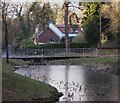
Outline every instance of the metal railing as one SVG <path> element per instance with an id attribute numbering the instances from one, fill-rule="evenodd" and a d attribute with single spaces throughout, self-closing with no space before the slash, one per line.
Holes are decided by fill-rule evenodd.
<path id="1" fill-rule="evenodd" d="M 68 53 L 66 53 L 65 48 L 60 48 L 58 49 L 19 49 L 14 52 L 14 54 L 24 56 L 97 56 L 95 57 L 102 56 L 118 56 L 118 52 L 117 48 L 116 50 L 102 50 L 95 48 L 70 48 L 68 51 Z"/>

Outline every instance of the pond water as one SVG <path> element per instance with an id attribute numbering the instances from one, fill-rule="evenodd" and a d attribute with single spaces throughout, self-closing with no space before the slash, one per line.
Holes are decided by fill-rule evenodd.
<path id="1" fill-rule="evenodd" d="M 60 98 L 60 101 L 118 101 L 118 77 L 115 75 L 104 73 L 92 71 L 86 67 L 77 65 L 47 65 L 43 66 L 39 65 L 41 66 L 29 66 L 29 68 L 25 68 L 21 67 L 17 70 L 14 72 L 25 76 L 28 76 L 34 79 L 42 81 L 51 85 L 57 88 L 59 92 L 63 92 L 64 95 Z"/>

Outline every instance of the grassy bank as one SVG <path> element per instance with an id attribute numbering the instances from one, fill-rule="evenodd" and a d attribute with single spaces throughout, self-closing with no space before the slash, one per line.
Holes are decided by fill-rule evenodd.
<path id="1" fill-rule="evenodd" d="M 90 65 L 95 65 L 99 64 L 97 65 L 102 64 L 106 64 L 117 63 L 118 62 L 118 58 L 116 57 L 102 57 L 100 58 L 79 58 L 71 59 L 57 60 L 48 61 L 50 65 L 51 64 L 55 64 L 55 65 L 59 64 L 63 65 L 67 64 L 74 65 L 79 65 L 83 64 Z"/>
<path id="2" fill-rule="evenodd" d="M 19 75 L 14 73 L 14 70 L 12 66 L 5 63 L 5 61 L 3 58 L 2 63 L 3 64 L 2 71 L 2 97 L 3 101 L 29 101 L 38 100 L 45 101 L 49 101 L 53 100 L 53 98 L 57 97 L 57 93 L 58 93 L 56 89 L 53 87 L 49 85 L 39 81 L 30 79 L 30 78 L 22 76 Z M 18 63 L 20 63 L 20 61 L 15 61 Z"/>
<path id="3" fill-rule="evenodd" d="M 118 58 L 116 57 L 100 57 L 98 58 L 79 58 L 73 59 L 59 60 L 52 60 L 46 61 L 51 65 L 68 65 L 66 64 L 73 65 L 81 65 L 86 66 L 90 69 L 96 71 L 100 70 L 109 72 L 110 73 L 117 74 L 115 75 L 120 75 L 120 68 L 119 70 L 120 66 L 119 64 L 118 66 Z"/>

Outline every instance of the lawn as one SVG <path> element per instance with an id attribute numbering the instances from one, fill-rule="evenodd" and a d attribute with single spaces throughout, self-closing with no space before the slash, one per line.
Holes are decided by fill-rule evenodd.
<path id="1" fill-rule="evenodd" d="M 2 63 L 2 100 L 5 101 L 31 101 L 35 99 L 40 99 L 46 101 L 47 99 L 50 100 L 50 98 L 53 98 L 53 94 L 55 95 L 57 92 L 57 90 L 53 87 L 49 85 L 39 81 L 31 79 L 27 77 L 22 76 L 14 73 L 14 70 L 12 66 L 5 63 L 5 61 L 3 58 Z"/>
<path id="2" fill-rule="evenodd" d="M 80 57 L 82 58 L 68 59 L 55 60 L 51 60 L 47 61 L 49 65 L 79 65 L 89 67 L 89 69 L 91 69 L 95 71 L 97 71 L 101 70 L 106 72 L 106 71 L 113 74 L 120 75 L 120 68 L 119 70 L 120 66 L 118 63 L 118 57 L 96 57 L 94 58 L 90 57 L 92 58 Z"/>
<path id="3" fill-rule="evenodd" d="M 106 64 L 117 63 L 118 62 L 118 58 L 116 57 L 102 57 L 96 58 L 98 57 L 94 58 L 88 58 L 82 57 L 82 58 L 68 59 L 54 60 L 49 60 L 48 63 L 51 64 L 59 65 L 59 64 L 63 65 L 67 64 L 74 65 L 79 65 L 84 64 L 91 65 L 95 65 L 98 64 L 96 65 L 102 64 Z"/>

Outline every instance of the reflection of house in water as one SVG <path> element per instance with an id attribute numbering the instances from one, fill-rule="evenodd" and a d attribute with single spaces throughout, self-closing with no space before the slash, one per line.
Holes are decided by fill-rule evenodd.
<path id="1" fill-rule="evenodd" d="M 43 31 L 39 29 L 39 25 L 36 26 L 35 34 L 36 34 L 34 43 L 36 44 L 51 43 L 59 43 L 64 41 L 65 37 L 65 26 L 63 25 L 56 25 L 54 24 L 50 21 L 48 24 L 48 28 L 47 29 Z M 79 34 L 77 33 L 81 31 L 81 28 L 79 26 L 75 27 L 68 26 L 68 32 L 70 41 L 73 41 L 71 40 Z"/>

